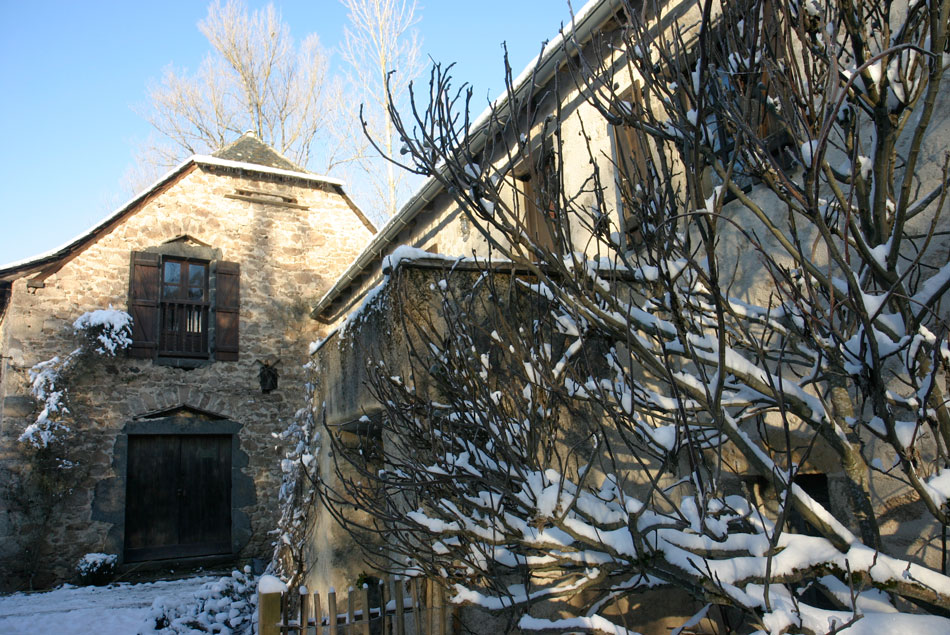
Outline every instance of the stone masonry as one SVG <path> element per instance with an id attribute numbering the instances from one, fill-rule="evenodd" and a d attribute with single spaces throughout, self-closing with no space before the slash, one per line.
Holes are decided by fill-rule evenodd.
<path id="1" fill-rule="evenodd" d="M 176 425 L 192 425 L 180 416 L 228 423 L 235 434 L 232 536 L 233 558 L 265 557 L 270 554 L 282 452 L 275 437 L 303 405 L 307 344 L 321 335 L 320 325 L 308 317 L 309 306 L 339 275 L 371 237 L 371 231 L 351 207 L 336 184 L 302 179 L 233 162 L 193 162 L 113 221 L 107 231 L 63 258 L 66 262 L 37 288 L 29 288 L 27 277 L 7 277 L 9 302 L 0 317 L 0 468 L 8 475 L 27 470 L 18 437 L 40 412 L 30 393 L 29 369 L 39 362 L 69 353 L 77 344 L 70 325 L 81 313 L 102 308 L 127 309 L 131 253 L 183 238 L 219 250 L 221 259 L 240 264 L 240 361 L 211 361 L 190 369 L 164 365 L 150 359 L 97 358 L 85 364 L 69 389 L 74 423 L 79 429 L 77 455 L 85 458 L 85 478 L 75 486 L 46 532 L 47 538 L 34 585 L 69 577 L 78 559 L 86 552 L 104 551 L 122 556 L 126 433 L 133 427 L 139 432 L 163 434 Z M 23 562 L 15 507 L 0 499 L 0 578 L 13 588 L 27 583 L 15 576 L 16 563 Z M 279 389 L 264 394 L 257 378 L 261 362 L 278 360 Z"/>

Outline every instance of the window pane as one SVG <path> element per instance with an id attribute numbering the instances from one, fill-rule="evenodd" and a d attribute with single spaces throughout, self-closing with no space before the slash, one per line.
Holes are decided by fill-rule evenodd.
<path id="1" fill-rule="evenodd" d="M 188 294 L 188 298 L 192 300 L 199 300 L 203 299 L 204 295 L 204 289 L 202 285 L 198 287 L 189 287 Z"/>
<path id="2" fill-rule="evenodd" d="M 193 263 L 189 263 L 188 268 L 188 282 L 190 286 L 194 286 L 203 287 L 205 278 L 205 265 Z"/>
<path id="3" fill-rule="evenodd" d="M 164 264 L 164 280 L 166 284 L 176 284 L 180 282 L 181 278 L 181 263 L 172 261 L 166 261 Z"/>
<path id="4" fill-rule="evenodd" d="M 185 314 L 186 322 L 186 331 L 191 334 L 200 333 L 202 332 L 202 313 L 200 308 L 192 307 L 188 307 Z"/>

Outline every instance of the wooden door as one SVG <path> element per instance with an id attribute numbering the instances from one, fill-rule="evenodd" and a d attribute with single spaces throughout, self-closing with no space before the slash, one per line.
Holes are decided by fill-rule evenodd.
<path id="1" fill-rule="evenodd" d="M 231 502 L 231 437 L 227 435 L 133 435 L 129 437 L 127 473 L 125 537 L 125 561 L 135 561 L 230 553 Z"/>

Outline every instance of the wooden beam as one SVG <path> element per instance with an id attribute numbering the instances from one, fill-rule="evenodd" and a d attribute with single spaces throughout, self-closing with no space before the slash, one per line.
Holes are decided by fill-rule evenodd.
<path id="1" fill-rule="evenodd" d="M 241 200 L 254 203 L 280 206 L 297 209 L 309 210 L 311 206 L 302 205 L 295 203 L 287 202 L 283 200 L 276 199 L 264 198 L 258 196 L 254 196 L 238 194 L 224 194 L 225 198 Z"/>

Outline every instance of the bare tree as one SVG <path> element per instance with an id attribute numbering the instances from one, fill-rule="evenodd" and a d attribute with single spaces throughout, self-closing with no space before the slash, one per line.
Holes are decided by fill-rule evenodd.
<path id="1" fill-rule="evenodd" d="M 303 168 L 318 160 L 320 171 L 327 170 L 338 160 L 332 149 L 314 152 L 314 140 L 324 135 L 333 110 L 328 106 L 327 71 L 328 59 L 315 34 L 308 35 L 297 47 L 288 27 L 272 4 L 251 13 L 240 0 L 230 0 L 224 5 L 217 1 L 210 5 L 207 17 L 197 25 L 213 48 L 194 75 L 168 68 L 160 84 L 152 86 L 149 93 L 150 109 L 146 116 L 159 135 L 161 141 L 153 147 L 155 161 L 167 167 L 192 154 L 214 151 L 249 130 Z"/>
<path id="2" fill-rule="evenodd" d="M 418 22 L 416 0 L 340 0 L 349 12 L 349 26 L 345 28 L 341 56 L 346 65 L 347 103 L 352 109 L 345 115 L 349 123 L 361 122 L 363 130 L 355 135 L 349 129 L 346 140 L 354 146 L 351 154 L 365 177 L 373 199 L 381 201 L 381 205 L 372 205 L 375 215 L 384 219 L 395 213 L 407 174 L 385 159 L 394 155 L 396 135 L 388 105 L 394 103 L 402 107 L 410 84 L 420 71 L 420 40 L 414 25 Z"/>
<path id="3" fill-rule="evenodd" d="M 946 291 L 950 287 L 945 210 L 950 160 L 923 161 L 943 82 L 950 2 L 795 2 L 702 0 L 689 10 L 665 15 L 662 3 L 625 3 L 622 26 L 591 43 L 562 41 L 571 72 L 540 91 L 518 92 L 509 77 L 508 109 L 489 112 L 488 133 L 469 127 L 468 96 L 437 66 L 430 82 L 429 106 L 393 119 L 415 171 L 436 178 L 492 246 L 494 259 L 467 275 L 455 264 L 425 304 L 399 268 L 390 280 L 390 310 L 401 319 L 407 366 L 371 350 L 372 391 L 384 409 L 374 453 L 334 444 L 340 481 L 319 483 L 323 502 L 353 531 L 376 530 L 387 551 L 366 554 L 388 569 L 421 572 L 450 586 L 455 601 L 513 613 L 522 629 L 625 632 L 627 600 L 648 588 L 676 587 L 705 604 L 690 624 L 720 608 L 719 621 L 736 614 L 764 632 L 839 632 L 858 621 L 871 632 L 946 631 L 950 600 L 946 537 L 950 473 Z M 598 116 L 572 125 L 583 132 L 608 123 L 621 151 L 565 140 L 560 95 L 577 91 Z M 910 553 L 885 511 L 897 499 L 919 524 L 925 549 Z M 545 600 L 578 617 L 553 620 L 531 617 L 532 607 Z M 832 507 L 808 476 L 827 478 L 837 493 Z M 586 151 L 589 162 L 573 162 L 568 188 L 563 157 Z M 527 221 L 526 207 L 540 210 L 544 233 Z M 353 504 L 373 521 L 356 523 L 348 511 Z"/>

